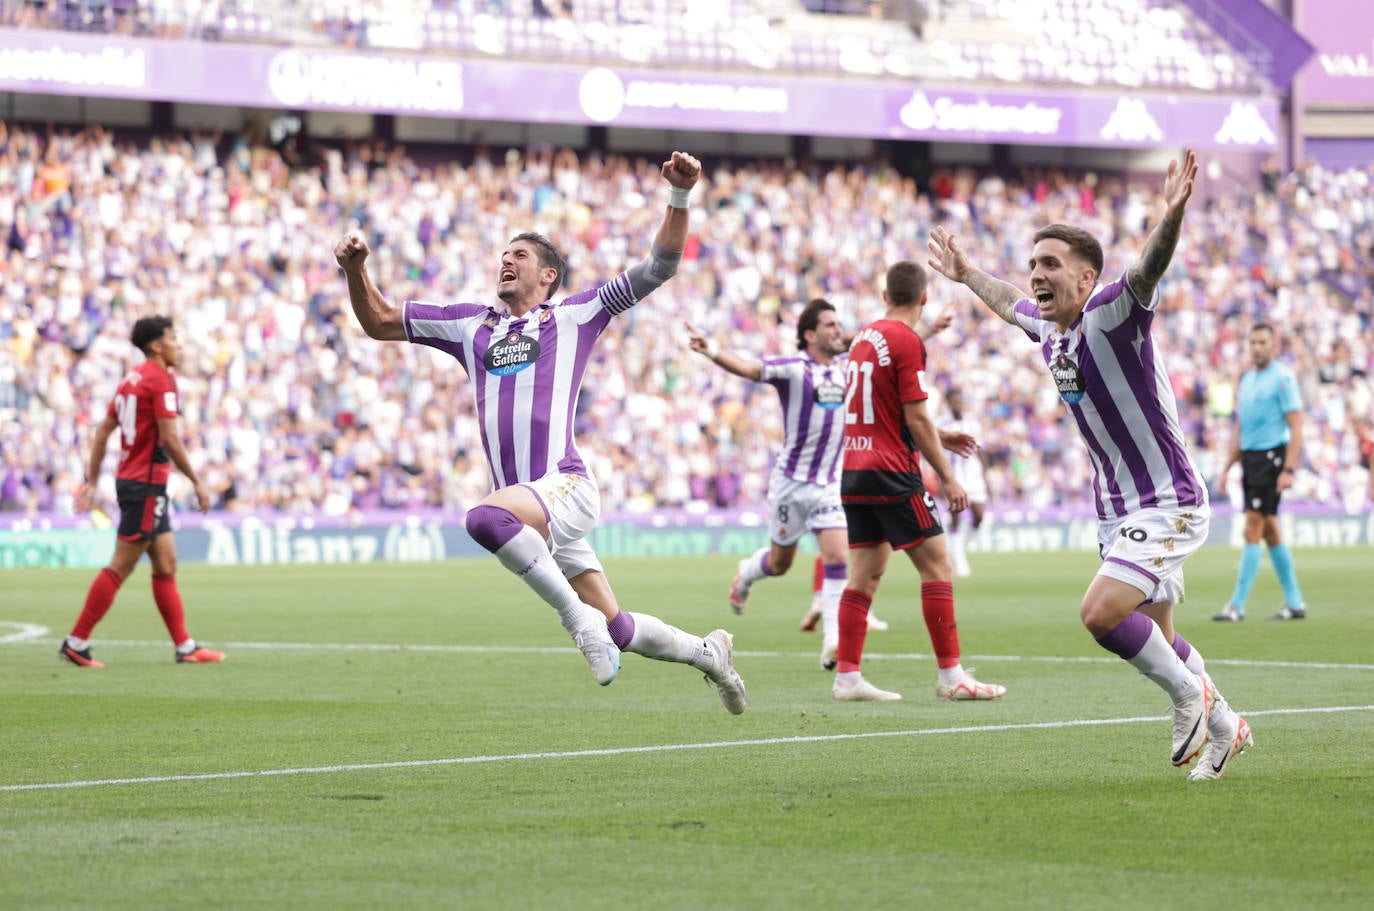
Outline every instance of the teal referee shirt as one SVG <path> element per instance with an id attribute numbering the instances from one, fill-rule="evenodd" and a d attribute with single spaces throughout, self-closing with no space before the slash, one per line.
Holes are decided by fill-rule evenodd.
<path id="1" fill-rule="evenodd" d="M 1286 418 L 1288 413 L 1301 409 L 1302 403 L 1295 375 L 1288 367 L 1274 360 L 1262 370 L 1251 369 L 1241 377 L 1237 395 L 1237 408 L 1240 424 L 1240 450 L 1245 451 L 1261 451 L 1276 448 L 1289 442 L 1291 434 Z"/>

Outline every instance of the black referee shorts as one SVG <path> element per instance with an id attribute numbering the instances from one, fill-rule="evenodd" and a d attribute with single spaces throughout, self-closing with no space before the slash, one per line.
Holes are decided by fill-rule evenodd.
<path id="1" fill-rule="evenodd" d="M 1267 516 L 1277 515 L 1280 497 L 1277 485 L 1286 457 L 1286 446 L 1280 446 L 1272 449 L 1241 452 L 1242 480 L 1245 510 Z"/>

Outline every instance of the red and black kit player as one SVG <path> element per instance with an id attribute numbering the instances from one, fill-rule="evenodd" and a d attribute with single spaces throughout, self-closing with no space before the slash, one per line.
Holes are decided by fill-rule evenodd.
<path id="1" fill-rule="evenodd" d="M 186 629 L 182 600 L 175 579 L 177 556 L 169 519 L 167 485 L 172 463 L 192 482 L 199 510 L 208 511 L 212 500 L 186 456 L 178 425 L 178 392 L 173 370 L 179 365 L 180 345 L 170 317 L 154 316 L 137 320 L 130 339 L 147 359 L 124 375 L 101 423 L 96 428 L 87 465 L 86 482 L 75 501 L 78 511 L 87 512 L 94 505 L 96 487 L 110 436 L 118 430 L 121 441 L 121 455 L 116 474 L 116 491 L 120 517 L 114 555 L 90 586 L 82 612 L 58 651 L 62 658 L 80 667 L 104 667 L 92 658 L 89 641 L 93 629 L 108 611 L 118 590 L 145 552 L 151 560 L 153 598 L 176 648 L 175 659 L 178 663 L 211 663 L 223 660 L 225 654 L 198 646 Z"/>
<path id="2" fill-rule="evenodd" d="M 887 309 L 883 317 L 860 330 L 851 345 L 844 407 L 846 411 L 845 444 L 841 489 L 850 541 L 849 586 L 842 595 L 839 618 L 840 636 L 833 696 L 840 701 L 892 701 L 902 697 L 868 683 L 860 672 L 869 608 L 893 550 L 905 551 L 922 579 L 922 611 L 939 667 L 936 697 L 948 700 L 985 700 L 1003 697 L 1006 688 L 979 682 L 961 665 L 952 586 L 953 572 L 936 504 L 922 482 L 920 458 L 923 454 L 941 481 L 941 489 L 953 512 L 967 507 L 966 496 L 952 472 L 944 447 L 963 454 L 975 451 L 977 442 L 967 434 L 938 431 L 928 413 L 925 383 L 926 349 L 915 329 L 927 300 L 925 268 L 912 261 L 901 261 L 888 268 L 883 298 Z"/>

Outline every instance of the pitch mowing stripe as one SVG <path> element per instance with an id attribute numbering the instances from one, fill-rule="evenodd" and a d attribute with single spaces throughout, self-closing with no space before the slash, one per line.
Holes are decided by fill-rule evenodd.
<path id="1" fill-rule="evenodd" d="M 239 779 L 460 765 L 553 760 L 757 746 L 835 742 L 884 738 L 1038 730 L 1160 722 L 1169 716 L 1137 716 L 1111 719 L 1086 719 L 1031 723 L 988 725 L 826 735 L 799 736 L 684 744 L 665 744 L 631 747 L 522 753 L 269 770 L 159 776 L 14 785 L 0 785 L 0 792 L 85 788 L 103 786 Z M 1272 709 L 1246 712 L 1246 717 L 1374 711 L 1374 704 L 1355 706 Z"/>
<path id="2" fill-rule="evenodd" d="M 217 648 L 241 650 L 353 651 L 370 652 L 422 652 L 464 654 L 581 654 L 571 646 L 505 646 L 365 643 L 245 642 L 206 640 Z M 1374 664 L 1207 658 L 1207 664 L 1240 667 L 1324 669 L 1331 670 L 1374 671 Z M 1122 660 L 1114 656 L 1035 656 L 966 654 L 961 657 L 966 662 L 1021 662 L 1115 664 Z M 50 629 L 33 624 L 15 624 L 24 627 L 21 632 L 0 637 L 0 644 L 30 644 L 49 645 L 59 644 L 63 639 L 46 637 Z M 167 648 L 167 640 L 128 640 L 99 639 L 91 641 L 95 647 Z M 931 661 L 934 656 L 928 653 L 886 653 L 865 651 L 864 660 L 893 661 Z M 756 651 L 735 649 L 736 658 L 779 658 L 792 659 L 803 656 L 814 659 L 815 652 Z"/>

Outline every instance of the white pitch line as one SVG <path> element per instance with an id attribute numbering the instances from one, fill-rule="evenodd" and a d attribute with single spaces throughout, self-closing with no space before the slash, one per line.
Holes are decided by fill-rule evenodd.
<path id="1" fill-rule="evenodd" d="M 18 632 L 0 636 L 0 644 L 31 641 L 47 635 L 49 628 L 39 624 L 26 623 L 11 621 L 0 621 L 0 627 L 18 627 Z"/>
<path id="2" fill-rule="evenodd" d="M 630 747 L 488 755 L 450 758 L 266 770 L 159 776 L 14 785 L 0 785 L 0 792 L 83 788 L 103 786 L 276 777 L 306 774 L 326 774 L 361 771 L 544 760 L 553 760 L 742 747 L 835 742 L 884 738 L 1055 729 L 1140 723 L 1157 723 L 1166 716 L 1138 716 L 1132 717 L 971 726 L 772 738 L 681 744 L 665 744 Z M 1247 717 L 1374 711 L 1372 705 L 1276 709 L 1245 712 Z"/>
<path id="3" fill-rule="evenodd" d="M 572 646 L 536 646 L 420 644 L 275 642 L 223 642 L 216 640 L 214 646 L 228 650 L 355 651 L 360 652 L 417 652 L 467 654 L 561 654 L 578 653 Z M 1374 671 L 1374 664 L 1244 659 L 1208 658 L 1208 665 L 1271 668 L 1293 668 L 1362 671 Z M 1119 663 L 1121 659 L 1111 656 L 1059 656 L 969 655 L 962 655 L 965 662 L 1022 662 L 1112 664 Z M 41 638 L 49 629 L 32 624 L 10 624 L 41 630 L 36 633 L 28 631 L 0 638 L 0 645 L 11 644 L 54 645 L 62 640 L 55 638 Z M 94 643 L 101 647 L 166 648 L 166 640 L 130 640 L 100 639 Z M 895 653 L 865 652 L 865 660 L 931 661 L 934 657 L 928 653 Z M 779 658 L 814 657 L 814 652 L 757 651 L 736 649 L 735 656 L 746 658 Z"/>

